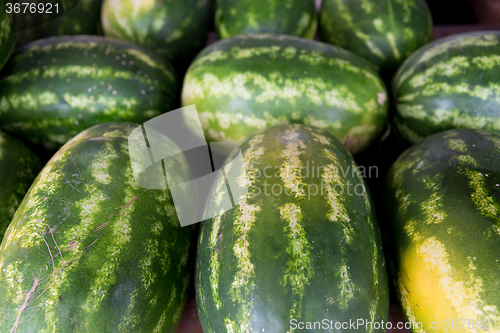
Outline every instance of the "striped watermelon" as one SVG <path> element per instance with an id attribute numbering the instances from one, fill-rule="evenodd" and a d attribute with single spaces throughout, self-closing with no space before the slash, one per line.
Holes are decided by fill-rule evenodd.
<path id="1" fill-rule="evenodd" d="M 0 247 L 0 331 L 21 333 L 74 332 L 175 332 L 186 300 L 189 281 L 190 228 L 181 228 L 169 193 L 164 190 L 149 190 L 137 187 L 133 176 L 129 155 L 128 136 L 137 125 L 121 123 L 108 123 L 95 126 L 79 134 L 58 151 L 40 173 L 17 211 Z M 177 168 L 181 174 L 187 172 L 187 165 Z"/>
<path id="2" fill-rule="evenodd" d="M 38 157 L 21 142 L 7 134 L 0 132 L 0 227 L 0 243 L 8 226 L 19 204 L 28 190 L 31 184 L 42 167 L 41 163 Z"/>
<path id="3" fill-rule="evenodd" d="M 346 145 L 350 151 L 356 153 L 368 146 L 375 140 L 385 125 L 388 106 L 386 88 L 378 75 L 367 62 L 355 55 L 340 48 L 319 42 L 291 36 L 272 34 L 247 34 L 225 39 L 212 44 L 199 54 L 190 67 L 184 79 L 182 98 L 182 105 L 196 104 L 207 137 L 212 141 L 227 141 L 239 143 L 255 131 L 276 124 L 303 123 L 320 127 L 329 131 Z"/>
<path id="4" fill-rule="evenodd" d="M 172 68 L 155 54 L 143 48 L 131 43 L 98 36 L 70 36 L 66 37 L 53 37 L 33 42 L 24 47 L 19 54 L 13 57 L 0 81 L 0 127 L 37 147 L 42 146 L 49 151 L 54 151 L 79 132 L 96 124 L 112 121 L 129 121 L 141 123 L 165 112 L 178 107 L 178 81 Z"/>
<path id="5" fill-rule="evenodd" d="M 401 305 L 409 321 L 423 323 L 422 327 L 414 328 L 412 332 L 497 332 L 500 324 L 500 288 L 498 281 L 500 270 L 499 260 L 500 234 L 500 135 L 490 131 L 471 129 L 456 129 L 433 135 L 419 142 L 403 153 L 392 167 L 387 179 L 386 200 L 389 219 L 387 227 L 389 252 L 392 256 L 391 269 Z M 430 328 L 429 323 L 438 323 Z"/>
<path id="6" fill-rule="evenodd" d="M 219 38 L 227 38 L 234 35 L 249 33 L 261 33 L 263 32 L 293 35 L 312 39 L 315 37 L 317 28 L 317 18 L 315 4 L 315 0 L 288 0 L 284 1 L 272 0 L 216 0 L 216 6 L 215 19 L 216 31 Z"/>
<path id="7" fill-rule="evenodd" d="M 425 0 L 391 0 L 385 1 L 365 0 L 361 1 L 343 0 L 323 0 L 321 9 L 320 20 L 321 35 L 323 40 L 351 51 L 372 62 L 382 72 L 393 74 L 407 57 L 421 46 L 432 41 L 433 35 L 432 18 Z"/>
<path id="8" fill-rule="evenodd" d="M 104 0 L 102 10 L 102 24 L 104 32 L 107 36 L 128 40 L 148 47 L 177 64 L 190 62 L 194 57 L 204 46 L 207 38 L 209 27 L 209 5 L 208 0 L 156 1 L 150 0 L 140 2 L 132 0 Z"/>
<path id="9" fill-rule="evenodd" d="M 0 0 L 0 70 L 4 66 L 11 54 L 14 48 L 16 40 L 15 35 L 12 31 L 9 19 L 7 14 L 4 0 Z"/>
<path id="10" fill-rule="evenodd" d="M 456 128 L 470 128 L 485 129 L 500 132 L 500 32 L 486 31 L 454 35 L 434 42 L 420 49 L 407 59 L 394 78 L 393 91 L 397 106 L 397 112 L 394 119 L 397 130 L 406 141 L 413 143 L 427 136 L 438 132 Z"/>
<path id="11" fill-rule="evenodd" d="M 320 321 L 324 318 L 339 323 L 360 319 L 373 322 L 387 321 L 389 301 L 386 271 L 375 214 L 369 194 L 365 189 L 365 184 L 351 155 L 336 138 L 327 132 L 312 126 L 293 124 L 275 126 L 252 135 L 241 146 L 246 174 L 239 173 L 231 168 L 225 172 L 241 186 L 248 188 L 248 194 L 238 198 L 236 207 L 202 223 L 199 238 L 195 281 L 200 319 L 205 333 L 301 332 L 300 322 Z M 217 213 L 226 203 L 224 197 L 225 182 L 217 182 L 207 209 Z M 335 327 L 322 327 L 324 332 L 339 332 Z M 361 331 L 385 332 L 374 328 L 365 330 L 363 325 Z"/>
<path id="12" fill-rule="evenodd" d="M 72 8 L 67 13 L 55 19 L 43 24 L 17 33 L 18 45 L 23 45 L 35 40 L 51 36 L 74 35 L 97 35 L 102 34 L 101 23 L 100 25 L 102 0 L 64 0 L 66 8 Z M 39 3 L 46 4 L 48 0 L 30 0 L 29 3 Z M 28 19 L 32 16 L 29 15 L 22 15 L 21 18 Z"/>

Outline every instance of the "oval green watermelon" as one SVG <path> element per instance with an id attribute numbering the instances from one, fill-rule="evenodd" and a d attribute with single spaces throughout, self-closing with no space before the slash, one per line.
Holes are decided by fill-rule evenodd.
<path id="1" fill-rule="evenodd" d="M 95 126 L 79 134 L 58 151 L 40 173 L 18 209 L 0 247 L 0 331 L 21 333 L 44 332 L 138 332 L 175 332 L 186 300 L 189 281 L 190 228 L 180 228 L 172 199 L 168 191 L 141 188 L 136 185 L 129 156 L 128 136 L 139 125 L 120 123 L 108 123 Z M 187 164 L 179 162 L 175 169 L 180 173 L 187 173 Z"/>
<path id="2" fill-rule="evenodd" d="M 248 34 L 225 39 L 212 44 L 199 54 L 190 67 L 184 79 L 182 98 L 183 106 L 196 104 L 207 137 L 213 141 L 228 141 L 238 143 L 257 130 L 277 124 L 304 123 L 326 129 L 346 145 L 351 152 L 359 152 L 371 144 L 377 137 L 385 125 L 388 105 L 386 87 L 369 63 L 350 52 L 328 44 L 291 36 L 272 34 Z"/>
<path id="3" fill-rule="evenodd" d="M 139 2 L 132 0 L 104 0 L 102 10 L 102 24 L 104 32 L 107 36 L 128 40 L 148 47 L 167 58 L 175 64 L 180 63 L 188 63 L 204 47 L 209 29 L 209 5 L 208 0 L 157 1 L 149 0 Z"/>
<path id="4" fill-rule="evenodd" d="M 315 4 L 315 0 L 288 0 L 284 1 L 274 0 L 217 0 L 216 4 L 215 21 L 216 31 L 219 38 L 227 38 L 234 35 L 250 33 L 273 33 L 293 35 L 311 39 L 315 38 L 317 27 L 317 18 Z"/>
<path id="5" fill-rule="evenodd" d="M 300 332 L 312 322 L 320 321 L 322 332 L 340 332 L 334 324 L 362 319 L 373 323 L 387 321 L 389 303 L 387 278 L 378 227 L 371 199 L 352 156 L 338 140 L 327 132 L 312 126 L 294 124 L 275 126 L 251 135 L 242 145 L 244 173 L 233 165 L 224 170 L 231 179 L 236 207 L 225 212 L 220 208 L 229 203 L 224 196 L 226 185 L 224 181 L 216 181 L 206 212 L 221 212 L 202 224 L 199 237 L 195 283 L 200 320 L 205 333 Z M 363 325 L 359 331 L 385 332 L 380 329 Z M 249 190 L 245 195 L 242 191 L 243 187 Z M 317 328 L 306 332 L 320 332 Z"/>
<path id="6" fill-rule="evenodd" d="M 149 50 L 132 43 L 99 36 L 70 36 L 47 38 L 28 44 L 9 62 L 8 67 L 0 81 L 0 125 L 6 132 L 10 132 L 33 145 L 53 152 L 78 133 L 96 124 L 113 121 L 128 121 L 141 123 L 154 117 L 178 107 L 178 99 L 179 85 L 174 71 L 168 63 Z"/>
<path id="7" fill-rule="evenodd" d="M 490 131 L 470 129 L 456 129 L 433 135 L 419 142 L 403 153 L 392 167 L 387 179 L 386 196 L 386 208 L 389 218 L 385 227 L 388 237 L 388 253 L 392 258 L 391 268 L 400 303 L 409 321 L 423 323 L 415 332 L 460 332 L 497 331 L 500 324 L 500 287 L 497 282 L 500 271 L 499 257 L 500 237 L 500 135 Z M 429 323 L 435 324 L 429 329 Z"/>
<path id="8" fill-rule="evenodd" d="M 389 0 L 385 1 L 367 0 L 360 1 L 344 0 L 324 0 L 322 4 L 320 18 L 321 36 L 324 41 L 340 46 L 357 54 L 375 64 L 381 72 L 392 74 L 410 54 L 423 45 L 432 41 L 433 35 L 433 30 L 431 14 L 425 0 Z"/>
<path id="9" fill-rule="evenodd" d="M 489 130 L 500 132 L 500 32 L 490 31 L 454 35 L 438 40 L 418 50 L 400 68 L 393 81 L 393 92 L 397 108 L 397 112 L 394 119 L 396 129 L 402 138 L 407 141 L 413 143 L 425 137 L 438 132 L 456 128 L 472 128 Z"/>
<path id="10" fill-rule="evenodd" d="M 0 131 L 0 226 L 0 243 L 8 226 L 18 206 L 38 173 L 41 169 L 42 165 L 38 157 L 28 148 L 23 143 L 7 134 Z"/>
<path id="11" fill-rule="evenodd" d="M 4 66 L 13 51 L 15 46 L 16 40 L 15 34 L 13 33 L 11 25 L 7 14 L 7 10 L 4 0 L 0 0 L 0 70 Z"/>

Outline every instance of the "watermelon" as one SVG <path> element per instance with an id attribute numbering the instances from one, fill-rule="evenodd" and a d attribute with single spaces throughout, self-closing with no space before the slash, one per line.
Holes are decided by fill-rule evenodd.
<path id="1" fill-rule="evenodd" d="M 240 34 L 265 32 L 270 33 L 287 34 L 312 39 L 315 37 L 317 28 L 317 18 L 315 4 L 315 0 L 288 0 L 284 1 L 272 0 L 216 0 L 215 24 L 217 36 L 221 39 Z"/>
<path id="2" fill-rule="evenodd" d="M 48 151 L 54 152 L 76 134 L 96 124 L 113 121 L 128 121 L 141 123 L 165 112 L 177 108 L 180 88 L 174 71 L 169 64 L 150 51 L 131 43 L 99 36 L 70 36 L 46 38 L 26 45 L 19 54 L 13 57 L 0 81 L 0 127 L 36 147 L 42 147 Z"/>
<path id="3" fill-rule="evenodd" d="M 387 223 L 384 227 L 390 247 L 387 253 L 391 255 L 390 266 L 401 306 L 409 321 L 424 324 L 412 332 L 460 332 L 497 331 L 500 324 L 500 287 L 497 282 L 500 271 L 498 250 L 500 246 L 500 134 L 491 131 L 472 129 L 456 129 L 435 134 L 422 140 L 403 153 L 392 167 L 387 178 L 386 197 Z"/>
<path id="4" fill-rule="evenodd" d="M 319 42 L 291 36 L 274 34 L 248 34 L 236 36 L 216 42 L 202 51 L 192 63 L 184 79 L 182 97 L 182 105 L 196 105 L 207 138 L 211 141 L 225 141 L 240 143 L 249 135 L 258 130 L 275 124 L 302 123 L 326 129 L 346 145 L 352 153 L 359 152 L 374 142 L 386 123 L 388 105 L 386 88 L 378 75 L 366 61 L 353 54 L 338 47 Z"/>
<path id="5" fill-rule="evenodd" d="M 175 64 L 190 62 L 194 57 L 204 46 L 207 38 L 209 27 L 209 0 L 157 1 L 151 0 L 138 2 L 133 0 L 104 0 L 102 10 L 102 24 L 105 35 L 135 42 L 148 47 L 152 49 Z"/>
<path id="6" fill-rule="evenodd" d="M 40 160 L 35 154 L 20 141 L 5 133 L 0 132 L 0 221 L 0 242 L 16 210 L 31 184 L 42 167 Z"/>
<path id="7" fill-rule="evenodd" d="M 11 26 L 7 13 L 5 5 L 4 0 L 0 0 L 0 70 L 4 66 L 11 54 L 14 49 L 15 44 L 16 40 L 13 32 Z"/>
<path id="8" fill-rule="evenodd" d="M 322 40 L 340 46 L 357 54 L 373 63 L 381 72 L 393 74 L 407 57 L 420 47 L 432 41 L 433 37 L 433 30 L 431 14 L 425 0 L 391 0 L 385 1 L 365 0 L 361 1 L 341 0 L 323 0 L 320 15 L 320 27 Z"/>
<path id="9" fill-rule="evenodd" d="M 139 125 L 123 123 L 108 123 L 98 125 L 82 132 L 61 148 L 41 171 L 17 211 L 0 247 L 0 332 L 101 332 L 175 332 L 185 304 L 189 283 L 189 254 L 191 229 L 180 227 L 169 191 L 140 188 L 135 182 L 129 155 L 128 135 Z M 180 174 L 187 172 L 187 161 L 180 161 L 176 168 Z"/>
<path id="10" fill-rule="evenodd" d="M 100 22 L 101 18 L 101 10 L 102 0 L 64 0 L 66 8 L 71 8 L 67 13 L 57 18 L 40 25 L 17 33 L 18 45 L 24 45 L 34 40 L 51 36 L 74 35 L 101 35 L 102 31 Z M 47 0 L 30 0 L 31 3 L 47 3 Z M 19 18 L 30 20 L 30 15 L 24 15 Z"/>
<path id="11" fill-rule="evenodd" d="M 224 212 L 221 208 L 231 203 L 224 199 L 225 182 L 217 180 L 206 208 L 207 212 L 221 212 L 213 218 L 202 222 L 197 250 L 195 282 L 200 320 L 205 333 L 300 332 L 314 321 L 319 321 L 323 332 L 341 332 L 335 325 L 359 319 L 379 323 L 387 320 L 389 303 L 387 275 L 375 213 L 361 173 L 349 152 L 334 136 L 316 127 L 298 124 L 272 126 L 252 135 L 241 146 L 245 173 L 238 172 L 237 168 L 229 166 L 225 170 L 230 182 L 237 183 L 231 188 L 236 206 Z M 386 332 L 380 327 L 362 325 L 358 330 L 369 332 Z M 242 188 L 248 188 L 247 195 L 238 195 Z M 305 330 L 310 333 L 320 330 Z"/>
<path id="12" fill-rule="evenodd" d="M 405 141 L 414 143 L 431 134 L 456 128 L 472 128 L 489 130 L 500 132 L 500 74 L 498 70 L 500 66 L 500 32 L 490 31 L 454 35 L 438 40 L 418 50 L 404 63 L 395 76 L 393 86 L 393 91 L 397 112 L 394 118 L 395 127 Z"/>

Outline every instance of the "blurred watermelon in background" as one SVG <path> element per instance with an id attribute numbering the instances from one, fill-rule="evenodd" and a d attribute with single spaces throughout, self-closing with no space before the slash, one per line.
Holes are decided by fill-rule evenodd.
<path id="1" fill-rule="evenodd" d="M 432 40 L 433 35 L 431 14 L 424 0 L 414 0 L 401 2 L 393 1 L 366 0 L 362 2 L 346 0 L 323 0 L 320 17 L 321 35 L 322 39 L 328 42 L 345 48 L 357 54 L 373 63 L 379 71 L 387 75 L 391 75 L 407 57 L 417 49 Z"/>
<path id="2" fill-rule="evenodd" d="M 71 8 L 67 13 L 43 24 L 17 33 L 18 37 L 18 47 L 35 40 L 49 36 L 72 35 L 95 35 L 102 34 L 101 23 L 100 25 L 102 0 L 64 0 L 66 7 Z M 34 0 L 29 3 L 44 4 L 48 2 L 44 0 Z M 32 17 L 29 15 L 20 16 L 20 18 L 29 21 Z"/>
<path id="3" fill-rule="evenodd" d="M 187 67 L 198 51 L 202 49 L 206 41 L 209 27 L 209 5 L 208 0 L 170 0 L 160 1 L 148 0 L 144 1 L 124 0 L 104 0 L 102 8 L 102 24 L 105 35 L 112 37 L 128 40 L 150 48 L 176 65 Z"/>
<path id="4" fill-rule="evenodd" d="M 301 37 L 310 38 L 315 38 L 317 27 L 317 18 L 314 0 L 215 0 L 215 25 L 217 34 L 219 38 L 227 38 L 234 35 L 249 33 L 269 33 L 288 34 Z"/>

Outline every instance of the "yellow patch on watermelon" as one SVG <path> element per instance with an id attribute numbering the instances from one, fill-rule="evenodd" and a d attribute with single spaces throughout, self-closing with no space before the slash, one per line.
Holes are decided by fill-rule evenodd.
<path id="1" fill-rule="evenodd" d="M 454 254 L 447 251 L 446 246 L 434 237 L 430 237 L 405 251 L 402 255 L 401 265 L 397 283 L 401 302 L 410 322 L 421 322 L 422 326 L 414 332 L 449 332 L 453 321 L 456 320 L 458 326 L 453 332 L 472 332 L 465 325 L 463 330 L 461 319 L 483 320 L 490 319 L 491 325 L 498 316 L 498 312 L 495 306 L 485 303 L 481 297 L 484 296 L 482 279 L 476 275 L 474 262 L 476 258 L 462 258 L 469 263 L 460 267 L 451 267 L 450 258 Z M 459 268 L 466 278 L 461 280 L 457 277 Z M 437 326 L 430 328 L 428 324 L 438 322 Z"/>

